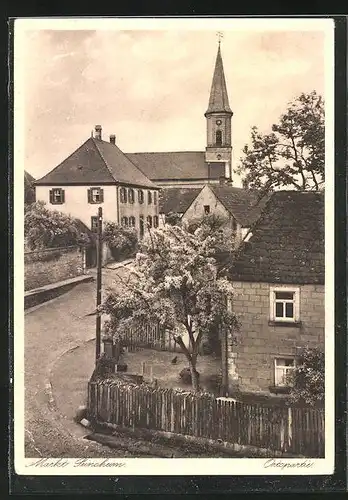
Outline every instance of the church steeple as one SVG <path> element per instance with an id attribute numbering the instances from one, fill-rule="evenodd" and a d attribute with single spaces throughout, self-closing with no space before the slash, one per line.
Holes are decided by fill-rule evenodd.
<path id="1" fill-rule="evenodd" d="M 205 158 L 207 163 L 212 163 L 223 162 L 225 165 L 225 178 L 231 180 L 232 175 L 231 164 L 232 153 L 231 136 L 231 120 L 233 113 L 230 107 L 229 102 L 225 77 L 222 58 L 221 54 L 220 41 L 219 42 L 210 94 L 208 108 L 205 114 L 207 122 L 207 144 Z"/>
<path id="2" fill-rule="evenodd" d="M 233 114 L 231 108 L 230 108 L 224 72 L 223 63 L 221 55 L 220 42 L 219 43 L 218 50 L 216 60 L 213 78 L 211 88 L 209 101 L 208 108 L 205 114 L 206 117 L 208 113 L 220 112 L 225 112 Z"/>

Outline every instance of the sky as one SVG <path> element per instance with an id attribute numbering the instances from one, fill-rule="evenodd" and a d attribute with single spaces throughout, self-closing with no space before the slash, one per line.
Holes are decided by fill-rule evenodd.
<path id="1" fill-rule="evenodd" d="M 160 151 L 204 151 L 206 144 L 206 124 L 204 114 L 207 108 L 218 43 L 217 30 L 115 30 L 111 29 L 95 30 L 30 29 L 25 31 L 14 61 L 22 72 L 19 81 L 14 80 L 23 97 L 24 168 L 37 179 L 51 170 L 87 139 L 96 124 L 103 125 L 103 139 L 108 140 L 110 134 L 116 134 L 116 142 L 123 152 Z M 249 142 L 251 127 L 255 125 L 266 133 L 285 110 L 288 102 L 303 92 L 316 91 L 324 96 L 324 35 L 322 31 L 305 31 L 273 30 L 224 30 L 221 48 L 230 105 L 234 113 L 232 121 L 233 167 L 237 166 L 244 144 Z"/>

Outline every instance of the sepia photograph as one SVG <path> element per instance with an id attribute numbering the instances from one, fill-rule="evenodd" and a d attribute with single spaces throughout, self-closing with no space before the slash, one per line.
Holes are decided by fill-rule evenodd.
<path id="1" fill-rule="evenodd" d="M 109 474 L 208 475 L 331 474 L 334 466 L 334 110 L 334 23 L 327 19 L 158 19 L 84 18 L 26 19 L 14 22 L 14 296 L 14 410 L 15 422 L 14 453 L 16 474 L 44 475 Z"/>

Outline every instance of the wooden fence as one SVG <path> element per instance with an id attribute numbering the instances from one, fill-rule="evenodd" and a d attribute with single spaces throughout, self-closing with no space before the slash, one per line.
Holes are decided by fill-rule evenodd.
<path id="1" fill-rule="evenodd" d="M 154 323 L 155 324 L 145 324 L 141 326 L 123 329 L 119 336 L 122 340 L 122 344 L 129 352 L 133 352 L 141 348 L 149 348 L 157 350 L 162 350 L 174 352 L 181 352 L 181 348 L 174 340 L 172 335 L 158 324 Z M 201 344 L 199 351 L 201 355 L 204 349 Z M 190 347 L 188 344 L 187 346 L 190 351 Z"/>
<path id="2" fill-rule="evenodd" d="M 194 394 L 190 392 L 185 393 L 177 390 L 151 387 L 145 385 L 135 386 L 117 381 L 102 381 L 89 382 L 88 391 L 88 406 L 90 417 L 99 423 L 106 423 L 126 427 L 142 428 L 175 433 L 248 446 L 253 446 L 279 452 L 316 458 L 324 456 L 324 410 L 303 408 L 269 407 L 257 404 L 248 404 L 217 398 L 209 394 Z"/>

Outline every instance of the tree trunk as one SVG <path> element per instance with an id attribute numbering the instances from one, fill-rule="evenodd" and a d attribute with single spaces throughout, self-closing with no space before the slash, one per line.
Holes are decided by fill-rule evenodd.
<path id="1" fill-rule="evenodd" d="M 199 382 L 198 373 L 191 360 L 190 364 L 190 368 L 192 384 L 192 388 L 194 392 L 198 392 L 199 390 Z"/>

